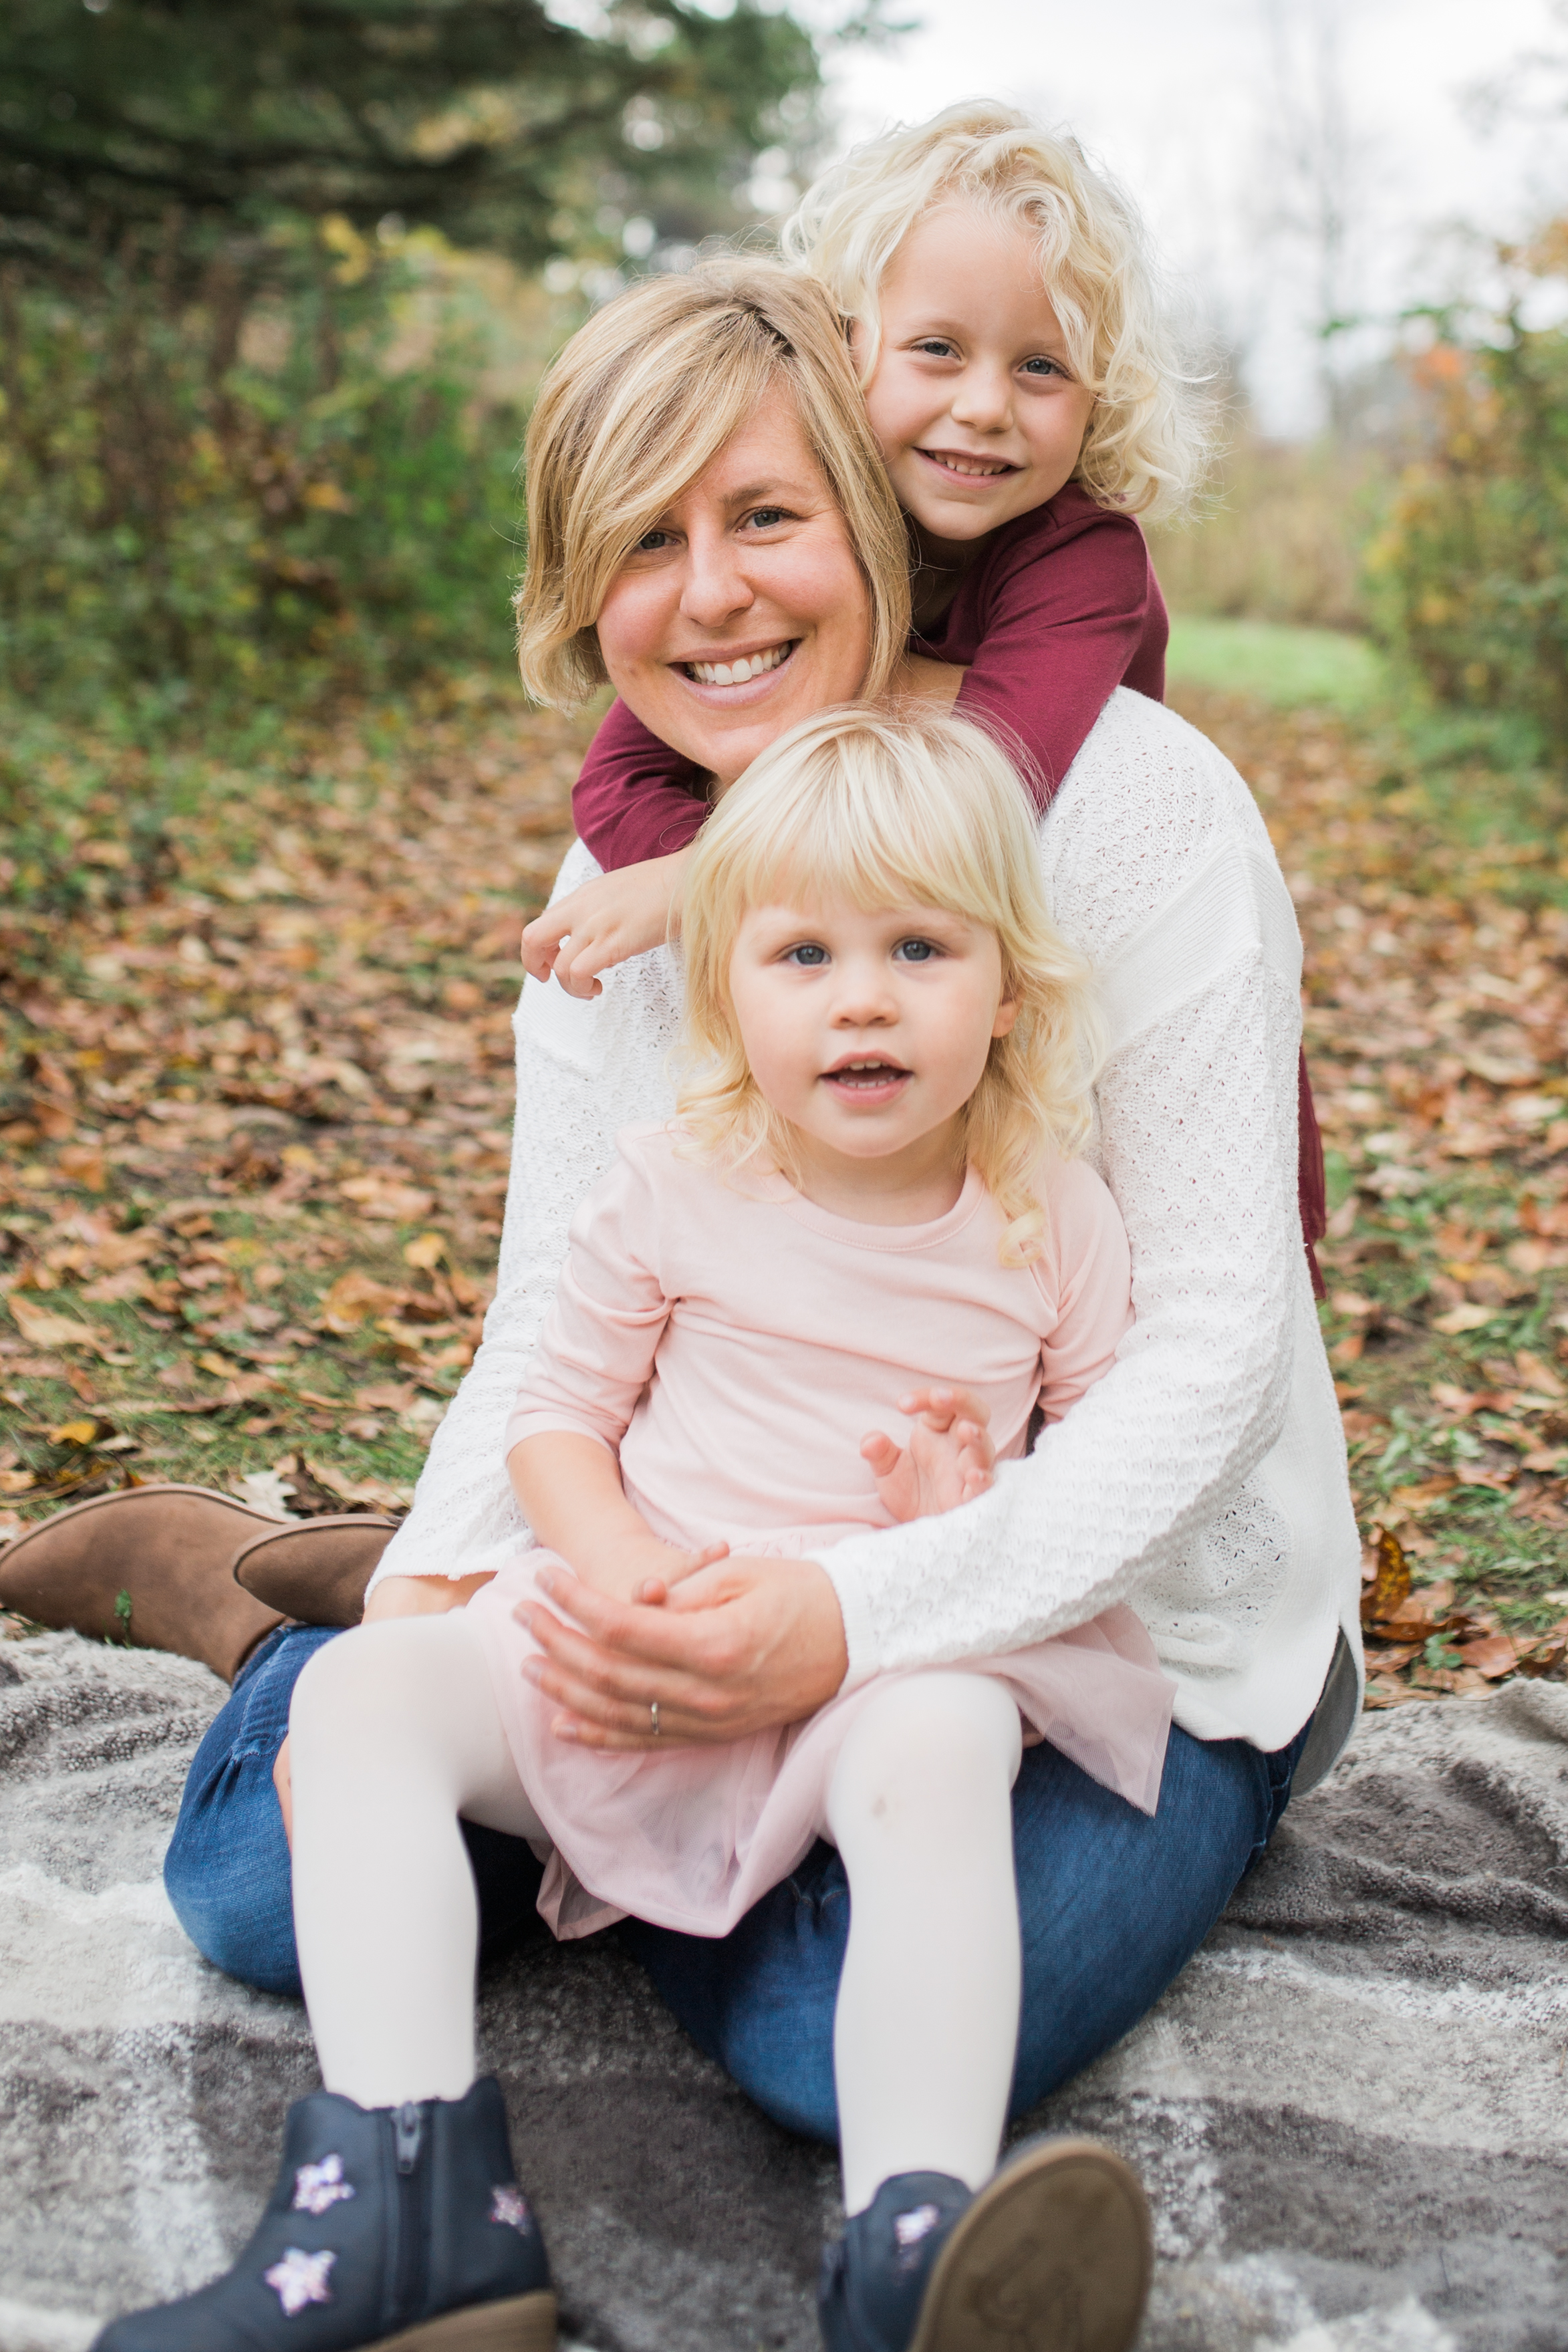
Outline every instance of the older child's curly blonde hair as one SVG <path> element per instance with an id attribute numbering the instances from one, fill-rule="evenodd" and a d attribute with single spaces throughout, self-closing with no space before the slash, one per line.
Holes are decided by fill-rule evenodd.
<path id="1" fill-rule="evenodd" d="M 901 127 L 857 147 L 814 182 L 781 234 L 784 259 L 823 281 L 842 314 L 858 327 L 861 382 L 868 384 L 880 352 L 878 289 L 899 244 L 923 215 L 944 203 L 968 203 L 1035 236 L 1043 283 L 1060 324 L 1074 373 L 1096 402 L 1075 477 L 1102 505 L 1125 512 L 1167 517 L 1189 506 L 1205 471 L 1215 436 L 1215 404 L 1184 350 L 1142 219 L 1131 198 L 1107 175 L 1092 167 L 1074 137 L 1043 131 L 1019 111 L 992 102 L 966 102 L 913 128 Z"/>
<path id="2" fill-rule="evenodd" d="M 810 906 L 838 898 L 864 909 L 933 908 L 958 914 L 994 933 L 1000 946 L 1005 990 L 1020 1009 L 1008 1034 L 993 1040 L 985 1070 L 964 1112 L 964 1151 L 1007 1219 L 1002 1261 L 1020 1265 L 1038 1254 L 1045 1229 L 1039 1175 L 1047 1157 L 1075 1153 L 1088 1134 L 1098 1029 L 1086 960 L 1056 931 L 1045 899 L 1035 813 L 1015 772 L 989 736 L 965 719 L 925 711 L 889 712 L 858 705 L 822 712 L 778 739 L 721 801 L 694 845 L 680 898 L 687 1010 L 678 1053 L 678 1117 L 697 1150 L 733 1171 L 753 1162 L 797 1177 L 792 1130 L 758 1091 L 742 1042 L 729 986 L 731 959 L 747 910 L 766 904 Z"/>

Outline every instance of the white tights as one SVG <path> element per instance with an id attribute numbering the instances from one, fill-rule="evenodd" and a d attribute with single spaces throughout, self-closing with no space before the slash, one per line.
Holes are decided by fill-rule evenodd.
<path id="1" fill-rule="evenodd" d="M 462 2095 L 473 2082 L 477 1902 L 458 1817 L 522 1838 L 543 1839 L 501 1729 L 477 1627 L 460 1612 L 363 1626 L 318 1650 L 297 1684 L 290 1718 L 295 1923 L 302 1979 L 325 2085 L 368 2107 Z M 977 2188 L 993 2168 L 1005 2117 L 1017 2031 L 1021 1969 L 1009 1801 L 1021 1751 L 1016 1706 L 994 1678 L 949 1670 L 890 1681 L 861 1706 L 831 1779 L 826 1822 L 852 1885 L 851 1927 L 836 2014 L 835 2052 L 847 2211 L 862 2210 L 885 2178 L 913 2170 L 944 2171 Z"/>

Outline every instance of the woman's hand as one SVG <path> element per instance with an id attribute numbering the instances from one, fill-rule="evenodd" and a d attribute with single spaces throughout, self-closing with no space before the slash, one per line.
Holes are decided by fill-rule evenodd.
<path id="1" fill-rule="evenodd" d="M 523 929 L 521 958 L 529 975 L 542 982 L 553 975 L 569 994 L 586 1000 L 603 992 L 596 973 L 662 944 L 677 934 L 676 900 L 689 849 L 605 874 L 567 895 Z"/>
<path id="2" fill-rule="evenodd" d="M 873 1473 L 881 1501 L 896 1520 L 904 1522 L 944 1513 L 984 1494 L 992 1486 L 995 1450 L 986 1433 L 990 1409 L 973 1393 L 961 1388 L 918 1391 L 899 1400 L 899 1411 L 916 1419 L 908 1447 L 900 1450 L 883 1432 L 872 1432 L 863 1439 L 859 1451 Z"/>
<path id="3" fill-rule="evenodd" d="M 542 1570 L 538 1583 L 553 1606 L 521 1603 L 516 1612 L 544 1653 L 525 1668 L 540 1691 L 560 1709 L 552 1725 L 557 1735 L 598 1748 L 641 1749 L 656 1745 L 652 1703 L 658 1703 L 658 1743 L 721 1744 L 805 1718 L 837 1694 L 848 1666 L 839 1603 L 825 1570 L 812 1561 L 733 1558 L 687 1574 L 660 1602 L 623 1603 L 591 1590 L 563 1570 Z"/>

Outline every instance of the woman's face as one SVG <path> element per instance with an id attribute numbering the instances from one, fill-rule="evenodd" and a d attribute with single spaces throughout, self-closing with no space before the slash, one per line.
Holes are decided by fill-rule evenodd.
<path id="1" fill-rule="evenodd" d="M 860 689 L 869 655 L 872 608 L 842 517 L 808 446 L 787 391 L 776 387 L 640 541 L 612 584 L 596 623 L 600 650 L 615 691 L 654 734 L 728 785 L 780 734 L 824 708 L 853 699 Z"/>

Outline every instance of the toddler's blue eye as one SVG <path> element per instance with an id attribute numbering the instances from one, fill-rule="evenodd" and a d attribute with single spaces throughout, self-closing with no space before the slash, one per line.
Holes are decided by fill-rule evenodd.
<path id="1" fill-rule="evenodd" d="M 816 969 L 829 961 L 826 950 L 818 943 L 802 943 L 788 950 L 785 960 L 795 963 L 800 968 Z"/>
<path id="2" fill-rule="evenodd" d="M 1025 373 L 1037 373 L 1046 374 L 1065 375 L 1065 371 L 1057 361 L 1039 354 L 1024 362 Z"/>
<path id="3" fill-rule="evenodd" d="M 916 963 L 921 963 L 932 958 L 938 951 L 931 941 L 921 939 L 912 939 L 900 942 L 895 953 L 906 961 Z"/>

